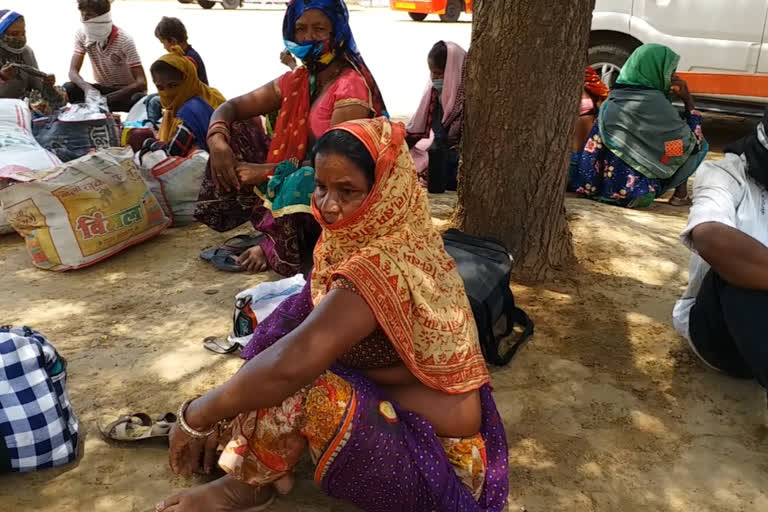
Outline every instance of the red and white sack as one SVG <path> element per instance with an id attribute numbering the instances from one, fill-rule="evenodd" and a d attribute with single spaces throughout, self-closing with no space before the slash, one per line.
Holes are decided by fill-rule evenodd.
<path id="1" fill-rule="evenodd" d="M 163 151 L 157 151 L 143 155 L 141 171 L 152 191 L 160 201 L 168 216 L 172 218 L 174 227 L 184 226 L 196 222 L 193 214 L 197 203 L 200 189 L 206 171 L 206 167 L 209 157 L 207 152 L 199 150 L 185 158 L 181 157 L 167 157 Z"/>
<path id="2" fill-rule="evenodd" d="M 27 248 L 35 266 L 48 270 L 65 271 L 89 266 L 160 233 L 168 227 L 171 221 L 164 213 L 158 201 L 147 186 L 133 160 L 133 151 L 129 148 L 115 148 L 95 152 L 47 171 L 40 171 L 30 174 L 17 174 L 5 175 L 16 181 L 0 191 L 0 197 L 9 221 L 15 230 L 25 238 Z"/>
<path id="3" fill-rule="evenodd" d="M 57 157 L 40 146 L 32 135 L 32 126 L 31 113 L 27 105 L 23 101 L 15 99 L 0 99 L 0 176 L 5 172 L 25 173 L 38 170 L 49 169 L 61 163 Z M 2 209 L 0 209 L 0 234 L 6 234 L 14 231 L 7 221 Z"/>

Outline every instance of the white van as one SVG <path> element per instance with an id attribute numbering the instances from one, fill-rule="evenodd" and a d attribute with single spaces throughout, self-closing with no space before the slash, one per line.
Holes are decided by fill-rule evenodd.
<path id="1" fill-rule="evenodd" d="M 635 48 L 645 43 L 658 43 L 667 45 L 682 56 L 678 70 L 688 82 L 691 90 L 697 97 L 697 105 L 706 110 L 719 110 L 750 115 L 761 114 L 768 100 L 768 0 L 597 0 L 593 18 L 589 52 L 589 64 L 601 73 L 605 81 L 612 85 L 621 67 Z"/>

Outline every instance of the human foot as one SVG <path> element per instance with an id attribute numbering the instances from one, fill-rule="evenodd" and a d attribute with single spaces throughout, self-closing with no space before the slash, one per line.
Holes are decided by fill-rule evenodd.
<path id="1" fill-rule="evenodd" d="M 275 489 L 270 485 L 260 489 L 236 480 L 228 475 L 209 483 L 178 494 L 157 504 L 155 508 L 156 512 L 254 512 L 266 509 L 275 498 Z"/>
<path id="2" fill-rule="evenodd" d="M 265 272 L 269 267 L 264 251 L 261 247 L 257 245 L 245 251 L 238 257 L 237 262 L 243 270 L 253 273 Z"/>

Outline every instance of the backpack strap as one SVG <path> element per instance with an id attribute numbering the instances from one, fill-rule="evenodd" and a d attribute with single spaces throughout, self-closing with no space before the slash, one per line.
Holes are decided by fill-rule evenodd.
<path id="1" fill-rule="evenodd" d="M 494 337 L 494 344 L 496 348 L 493 354 L 487 354 L 491 362 L 496 365 L 501 366 L 507 365 L 526 344 L 534 334 L 535 327 L 534 323 L 526 313 L 515 305 L 513 296 L 511 291 L 504 296 L 504 308 L 506 319 L 506 331 L 499 336 Z M 517 339 L 504 354 L 499 354 L 499 346 L 501 341 L 512 335 L 516 326 L 523 326 L 523 332 L 519 335 Z"/>

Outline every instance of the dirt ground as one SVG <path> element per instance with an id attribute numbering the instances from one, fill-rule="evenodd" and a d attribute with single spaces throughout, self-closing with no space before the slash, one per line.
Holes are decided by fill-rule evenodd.
<path id="1" fill-rule="evenodd" d="M 510 511 L 768 511 L 768 426 L 765 394 L 756 383 L 733 380 L 707 370 L 693 357 L 671 326 L 671 309 L 687 283 L 688 254 L 676 240 L 688 213 L 659 202 L 646 211 L 630 211 L 569 197 L 568 211 L 580 266 L 554 282 L 536 286 L 513 286 L 519 302 L 537 321 L 536 337 L 511 366 L 493 371 L 496 396 L 507 429 L 511 470 Z M 200 346 L 204 336 L 225 334 L 230 327 L 234 293 L 275 275 L 257 277 L 219 273 L 198 259 L 199 250 L 226 238 L 201 226 L 173 230 L 89 269 L 59 275 L 34 269 L 18 236 L 0 237 L 0 261 L 3 269 L 2 324 L 27 324 L 45 332 L 69 361 L 69 394 L 80 419 L 83 438 L 82 454 L 77 464 L 65 469 L 0 477 L 0 510 L 141 512 L 153 510 L 153 504 L 175 490 L 198 483 L 170 476 L 164 444 L 108 445 L 98 434 L 97 423 L 123 413 L 143 411 L 158 415 L 175 409 L 184 398 L 198 394 L 227 379 L 240 366 L 237 358 L 212 355 Z M 302 466 L 297 491 L 274 506 L 274 511 L 348 511 L 352 508 L 324 497 L 311 481 L 309 465 Z M 432 198 L 436 221 L 443 224 L 453 209 L 455 195 Z"/>

